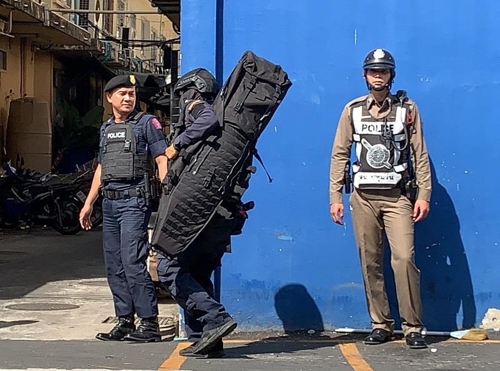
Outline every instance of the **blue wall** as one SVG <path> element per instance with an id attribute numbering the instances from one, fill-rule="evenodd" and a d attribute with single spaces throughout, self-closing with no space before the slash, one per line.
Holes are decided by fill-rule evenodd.
<path id="1" fill-rule="evenodd" d="M 329 217 L 328 184 L 329 162 L 332 142 L 340 112 L 347 101 L 367 91 L 361 75 L 361 62 L 369 50 L 379 47 L 390 49 L 398 65 L 394 90 L 405 89 L 420 107 L 434 172 L 434 188 L 431 216 L 417 227 L 417 261 L 422 273 L 422 291 L 425 324 L 429 330 L 446 330 L 479 324 L 488 307 L 500 307 L 500 203 L 498 194 L 499 144 L 500 48 L 500 24 L 495 16 L 500 10 L 499 0 L 483 0 L 480 7 L 474 0 L 377 0 L 273 0 L 234 1 L 212 0 L 182 0 L 182 71 L 202 66 L 226 79 L 244 51 L 249 50 L 282 66 L 288 73 L 294 84 L 258 144 L 258 148 L 275 182 L 269 184 L 262 168 L 253 178 L 245 199 L 257 201 L 242 235 L 234 238 L 233 253 L 226 255 L 222 272 L 222 299 L 243 330 L 315 328 L 369 327 L 358 258 L 349 213 L 346 227 L 334 226 Z"/>

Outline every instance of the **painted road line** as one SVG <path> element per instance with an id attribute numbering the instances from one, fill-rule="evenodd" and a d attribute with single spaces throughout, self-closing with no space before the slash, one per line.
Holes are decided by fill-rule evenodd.
<path id="1" fill-rule="evenodd" d="M 177 346 L 167 359 L 166 359 L 158 369 L 158 371 L 169 371 L 180 370 L 180 368 L 187 358 L 182 356 L 179 353 L 181 350 L 186 348 L 192 343 L 186 342 L 180 342 Z"/>
<path id="2" fill-rule="evenodd" d="M 339 346 L 342 353 L 345 358 L 354 371 L 374 371 L 371 367 L 364 359 L 357 348 L 355 343 L 340 343 Z"/>

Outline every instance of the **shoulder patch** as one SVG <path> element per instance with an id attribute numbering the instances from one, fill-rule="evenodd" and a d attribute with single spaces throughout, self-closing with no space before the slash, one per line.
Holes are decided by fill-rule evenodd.
<path id="1" fill-rule="evenodd" d="M 407 120 L 406 120 L 409 125 L 413 124 L 414 120 L 413 115 L 413 113 L 411 109 L 408 109 L 407 112 Z"/>
<path id="2" fill-rule="evenodd" d="M 407 116 L 406 120 L 409 125 L 411 125 L 414 123 L 415 111 L 415 103 L 410 99 L 409 99 L 405 102 L 405 106 L 407 106 Z"/>
<path id="3" fill-rule="evenodd" d="M 157 129 L 161 130 L 162 128 L 162 126 L 158 119 L 155 117 L 153 117 L 151 121 L 152 125 Z"/>

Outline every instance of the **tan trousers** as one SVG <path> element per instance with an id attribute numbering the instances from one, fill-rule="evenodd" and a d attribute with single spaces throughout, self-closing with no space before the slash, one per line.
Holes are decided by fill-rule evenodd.
<path id="1" fill-rule="evenodd" d="M 394 321 L 391 317 L 384 281 L 383 268 L 383 231 L 385 231 L 391 250 L 391 265 L 394 273 L 396 290 L 403 332 L 406 336 L 411 332 L 421 332 L 423 326 L 421 320 L 420 273 L 414 262 L 414 227 L 412 218 L 413 207 L 409 199 L 404 196 L 386 199 L 367 198 L 363 192 L 355 190 L 351 195 L 350 201 L 355 237 L 359 251 L 369 313 L 373 329 L 382 329 L 392 332 L 394 328 Z"/>

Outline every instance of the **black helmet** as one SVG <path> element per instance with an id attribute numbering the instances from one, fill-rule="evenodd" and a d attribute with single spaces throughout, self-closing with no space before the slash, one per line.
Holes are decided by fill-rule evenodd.
<path id="1" fill-rule="evenodd" d="M 365 58 L 363 64 L 363 70 L 370 69 L 387 69 L 394 70 L 396 67 L 395 61 L 393 57 L 389 51 L 382 49 L 376 49 L 369 52 Z"/>
<path id="2" fill-rule="evenodd" d="M 174 95 L 180 96 L 180 91 L 185 90 L 189 88 L 197 90 L 200 93 L 204 95 L 216 95 L 219 90 L 218 84 L 214 76 L 210 72 L 203 68 L 198 68 L 188 72 L 179 78 L 174 88 Z"/>
<path id="3" fill-rule="evenodd" d="M 378 87 L 372 87 L 366 80 L 368 90 L 382 91 L 386 88 L 390 90 L 396 74 L 395 70 L 396 66 L 395 61 L 393 57 L 390 52 L 384 49 L 377 49 L 370 51 L 364 60 L 363 65 L 365 80 L 366 76 L 367 70 L 372 69 L 386 69 L 390 70 L 390 79 L 386 85 Z"/>

